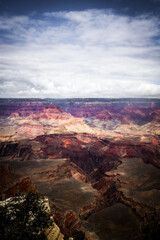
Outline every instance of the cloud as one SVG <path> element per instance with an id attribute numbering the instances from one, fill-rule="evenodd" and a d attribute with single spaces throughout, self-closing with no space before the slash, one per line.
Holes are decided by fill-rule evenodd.
<path id="1" fill-rule="evenodd" d="M 93 10 L 83 11 L 57 12 L 45 13 L 38 16 L 2 16 L 0 19 L 0 29 L 2 37 L 0 44 L 0 72 L 1 88 L 0 93 L 2 97 L 58 97 L 62 98 L 69 97 L 160 97 L 160 81 L 159 56 L 160 44 L 159 37 L 160 33 L 157 17 L 145 15 L 134 17 L 119 15 L 110 10 Z"/>

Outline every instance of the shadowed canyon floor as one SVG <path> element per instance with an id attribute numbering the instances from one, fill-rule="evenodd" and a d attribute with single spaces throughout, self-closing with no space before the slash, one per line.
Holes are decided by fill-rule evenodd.
<path id="1" fill-rule="evenodd" d="M 157 239 L 160 233 L 160 129 L 160 100 L 140 99 L 133 100 L 127 99 L 43 99 L 0 99 L 0 190 L 7 197 L 13 196 L 20 192 L 31 190 L 36 190 L 49 197 L 52 213 L 55 221 L 62 233 L 71 236 L 75 230 L 81 230 L 85 232 L 86 239 L 100 240 Z"/>
<path id="2" fill-rule="evenodd" d="M 96 233 L 100 238 L 101 239 L 122 239 L 126 240 L 131 239 L 137 239 L 140 231 L 140 224 L 138 220 L 132 212 L 130 208 L 126 206 L 121 203 L 117 203 L 100 211 L 96 213 L 94 213 L 89 217 L 88 222 L 86 228 L 88 228 L 92 233 L 92 231 Z"/>

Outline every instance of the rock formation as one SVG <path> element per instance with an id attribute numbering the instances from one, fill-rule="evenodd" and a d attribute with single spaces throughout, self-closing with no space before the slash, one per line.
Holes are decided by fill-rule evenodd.
<path id="1" fill-rule="evenodd" d="M 86 232 L 86 239 L 127 239 L 143 239 L 149 236 L 155 240 L 159 231 L 160 189 L 159 179 L 160 163 L 160 100 L 133 100 L 125 99 L 114 100 L 98 99 L 74 100 L 70 99 L 62 100 L 12 100 L 0 101 L 1 108 L 0 117 L 1 124 L 0 129 L 0 176 L 1 180 L 0 187 L 1 193 L 7 196 L 14 196 L 18 190 L 22 192 L 32 189 L 36 189 L 49 197 L 53 216 L 57 225 L 49 230 L 48 234 L 55 235 L 55 239 L 61 239 L 60 229 L 64 235 L 72 236 L 75 230 Z M 116 212 L 120 213 L 117 219 L 124 224 L 119 224 L 116 218 Z M 135 236 L 131 233 L 136 227 Z M 107 222 L 108 228 L 104 223 Z"/>

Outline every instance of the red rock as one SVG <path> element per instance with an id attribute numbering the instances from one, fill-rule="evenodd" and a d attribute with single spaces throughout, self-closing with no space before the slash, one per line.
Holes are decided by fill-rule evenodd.
<path id="1" fill-rule="evenodd" d="M 70 237 L 75 230 L 79 230 L 81 228 L 81 224 L 79 219 L 75 212 L 71 210 L 70 210 L 68 211 L 67 211 L 63 213 L 59 211 L 56 212 L 53 216 L 54 219 L 57 225 L 60 227 L 61 231 L 64 235 L 69 235 Z"/>
<path id="2" fill-rule="evenodd" d="M 71 140 L 67 139 L 66 139 L 64 140 L 63 141 L 64 145 L 68 145 L 73 144 Z"/>
<path id="3" fill-rule="evenodd" d="M 8 191 L 3 192 L 3 195 L 4 193 L 6 198 L 13 196 L 17 196 L 15 195 L 24 193 L 28 191 L 36 191 L 37 189 L 35 185 L 35 184 L 32 183 L 29 177 L 27 177 L 23 179 L 17 183 L 12 187 L 7 190 Z"/>

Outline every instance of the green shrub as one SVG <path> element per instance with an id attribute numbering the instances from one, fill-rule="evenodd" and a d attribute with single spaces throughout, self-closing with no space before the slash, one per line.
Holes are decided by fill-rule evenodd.
<path id="1" fill-rule="evenodd" d="M 39 194 L 35 192 L 29 192 L 25 195 L 7 199 L 0 204 L 0 239 L 7 240 L 29 240 L 27 239 L 32 240 L 32 239 L 36 240 L 45 240 L 46 238 L 45 234 L 44 233 L 45 228 L 49 227 L 52 223 L 52 219 L 51 221 L 50 216 L 46 211 L 44 204 L 43 197 Z"/>

